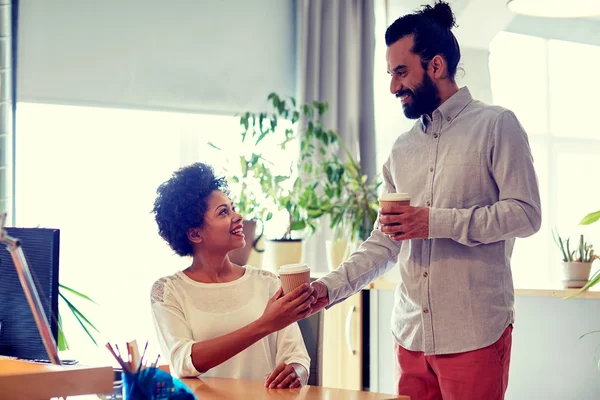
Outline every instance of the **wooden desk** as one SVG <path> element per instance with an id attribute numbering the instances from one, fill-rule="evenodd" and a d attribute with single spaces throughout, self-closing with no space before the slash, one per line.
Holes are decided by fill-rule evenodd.
<path id="1" fill-rule="evenodd" d="M 109 366 L 103 367 L 60 366 L 23 361 L 2 359 L 0 363 L 0 399 L 20 400 L 47 399 L 56 396 L 67 396 L 91 393 L 110 393 L 113 389 L 113 368 Z"/>
<path id="2" fill-rule="evenodd" d="M 327 388 L 315 386 L 308 386 L 298 389 L 271 389 L 265 388 L 262 381 L 241 380 L 220 378 L 204 378 L 200 379 L 184 379 L 182 380 L 193 392 L 199 399 L 208 400 L 216 399 L 225 400 L 252 399 L 292 399 L 311 400 L 324 399 L 333 400 L 337 399 L 352 400 L 386 400 L 390 399 L 401 400 L 410 400 L 409 396 L 400 396 L 376 393 L 355 391 Z"/>

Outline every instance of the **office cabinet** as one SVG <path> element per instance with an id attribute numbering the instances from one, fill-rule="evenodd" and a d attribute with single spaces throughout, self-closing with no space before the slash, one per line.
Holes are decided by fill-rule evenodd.
<path id="1" fill-rule="evenodd" d="M 323 370 L 323 386 L 342 389 L 355 390 L 362 390 L 363 386 L 362 376 L 363 372 L 363 293 L 362 291 L 325 311 L 324 317 Z"/>

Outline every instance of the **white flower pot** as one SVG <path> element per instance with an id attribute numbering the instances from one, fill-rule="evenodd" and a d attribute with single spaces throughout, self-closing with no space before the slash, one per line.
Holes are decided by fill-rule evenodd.
<path id="1" fill-rule="evenodd" d="M 262 265 L 263 269 L 277 274 L 280 266 L 287 264 L 294 264 L 302 262 L 302 248 L 303 244 L 302 240 L 266 240 L 264 244 L 265 251 L 263 252 Z"/>
<path id="2" fill-rule="evenodd" d="M 326 240 L 326 247 L 327 261 L 330 272 L 334 270 L 354 252 L 359 247 L 361 243 L 360 241 L 356 241 L 348 243 L 347 241 L 342 239 L 334 240 Z"/>
<path id="3" fill-rule="evenodd" d="M 346 252 L 347 242 L 341 239 L 339 240 L 326 240 L 326 246 L 327 262 L 329 270 L 332 271 L 336 269 L 340 265 L 344 258 Z"/>
<path id="4" fill-rule="evenodd" d="M 591 268 L 592 262 L 563 262 L 561 266 L 562 275 L 561 280 L 564 288 L 582 288 L 586 284 L 589 279 Z"/>

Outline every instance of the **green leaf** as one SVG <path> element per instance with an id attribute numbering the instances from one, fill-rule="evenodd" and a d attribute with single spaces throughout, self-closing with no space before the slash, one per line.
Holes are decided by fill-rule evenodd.
<path id="1" fill-rule="evenodd" d="M 256 139 L 255 145 L 258 145 L 266 136 L 269 132 L 268 130 L 263 130 L 260 135 L 257 140 Z"/>
<path id="2" fill-rule="evenodd" d="M 248 167 L 246 159 L 242 156 L 240 156 L 240 165 L 242 173 L 242 176 L 247 176 L 248 171 Z"/>
<path id="3" fill-rule="evenodd" d="M 222 150 L 222 149 L 211 142 L 208 142 L 208 145 L 220 151 Z"/>
<path id="4" fill-rule="evenodd" d="M 294 231 L 302 230 L 306 228 L 306 222 L 304 221 L 294 221 L 291 225 L 291 230 Z"/>
<path id="5" fill-rule="evenodd" d="M 595 212 L 594 212 L 587 215 L 581 220 L 580 224 L 583 225 L 588 225 L 600 220 L 600 210 Z"/>
<path id="6" fill-rule="evenodd" d="M 57 346 L 59 351 L 62 351 L 69 350 L 69 346 L 64 333 L 62 319 L 62 318 L 59 312 L 58 317 L 58 335 Z"/>
<path id="7" fill-rule="evenodd" d="M 307 215 L 312 218 L 318 218 L 322 216 L 323 215 L 323 211 L 320 209 L 307 209 Z"/>
<path id="8" fill-rule="evenodd" d="M 574 294 L 570 296 L 563 298 L 566 299 L 570 299 L 578 296 L 600 282 L 600 274 L 595 274 L 581 289 Z"/>
<path id="9" fill-rule="evenodd" d="M 59 288 L 62 289 L 63 289 L 77 296 L 93 303 L 97 305 L 97 303 L 86 295 L 83 294 L 71 288 L 61 284 L 59 284 Z"/>
<path id="10" fill-rule="evenodd" d="M 580 339 L 588 335 L 596 333 L 600 333 L 600 330 L 594 330 L 596 331 L 591 331 L 584 334 L 579 337 L 579 339 Z"/>
<path id="11" fill-rule="evenodd" d="M 65 302 L 71 311 L 76 317 L 80 318 L 93 329 L 97 332 L 99 333 L 99 330 L 81 313 L 78 308 L 71 303 L 64 295 L 60 295 L 60 296 Z"/>

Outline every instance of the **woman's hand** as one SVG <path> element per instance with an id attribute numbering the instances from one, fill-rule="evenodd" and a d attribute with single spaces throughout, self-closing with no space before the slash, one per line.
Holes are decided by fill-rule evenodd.
<path id="1" fill-rule="evenodd" d="M 302 285 L 286 295 L 282 296 L 282 288 L 279 289 L 268 302 L 262 315 L 259 319 L 263 321 L 270 332 L 276 332 L 299 320 L 304 318 L 310 315 L 312 311 L 312 305 L 315 300 L 314 296 L 312 296 L 313 290 L 307 283 Z"/>
<path id="2" fill-rule="evenodd" d="M 306 383 L 308 373 L 305 367 L 297 363 L 289 363 L 291 364 L 280 363 L 271 374 L 267 375 L 265 382 L 265 387 L 272 388 L 298 388 L 302 386 Z"/>

